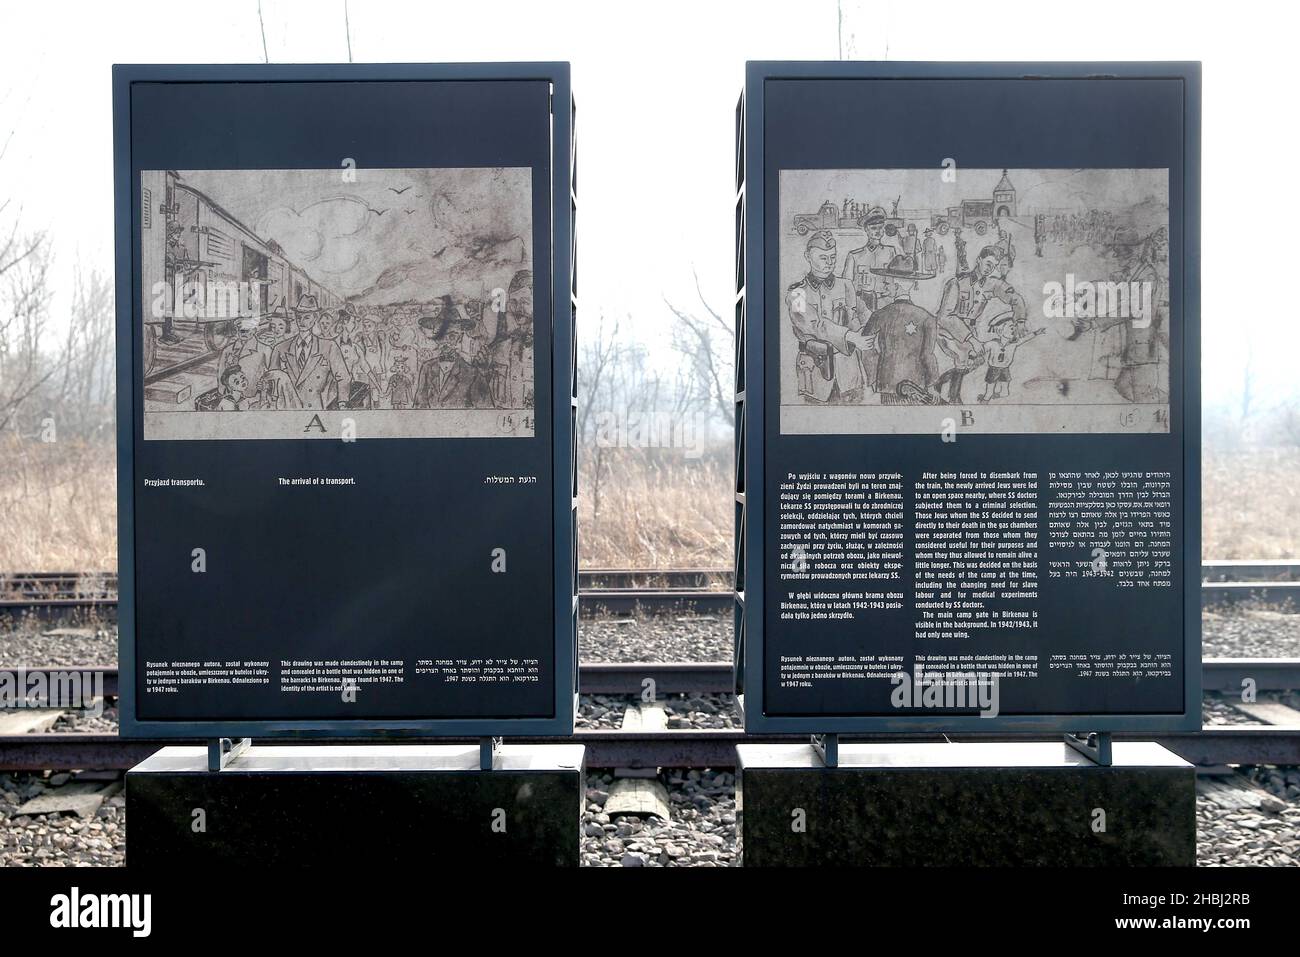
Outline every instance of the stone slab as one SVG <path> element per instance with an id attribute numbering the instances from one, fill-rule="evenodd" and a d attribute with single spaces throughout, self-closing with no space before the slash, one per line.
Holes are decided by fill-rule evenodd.
<path id="1" fill-rule="evenodd" d="M 503 746 L 493 771 L 478 770 L 478 745 L 310 746 L 259 745 L 255 743 L 218 773 L 208 772 L 206 748 L 168 746 L 126 773 L 127 862 L 130 867 L 225 866 L 353 867 L 358 866 L 550 867 L 578 865 L 586 749 L 579 745 Z"/>
<path id="2" fill-rule="evenodd" d="M 738 745 L 737 809 L 745 866 L 1191 866 L 1196 863 L 1195 768 L 1156 743 L 1115 742 L 1113 766 L 1100 768 L 1060 742 L 840 745 L 840 767 L 828 770 L 807 745 Z"/>

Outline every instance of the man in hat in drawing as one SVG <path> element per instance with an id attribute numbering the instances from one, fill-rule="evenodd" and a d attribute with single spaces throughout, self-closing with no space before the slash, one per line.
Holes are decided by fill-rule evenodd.
<path id="1" fill-rule="evenodd" d="M 936 273 L 938 269 L 938 243 L 934 236 L 934 231 L 932 227 L 926 227 L 923 233 L 921 267 L 925 272 Z"/>
<path id="2" fill-rule="evenodd" d="M 291 321 L 287 310 L 282 303 L 276 305 L 266 319 L 265 324 L 258 333 L 257 338 L 267 349 L 268 361 L 269 365 L 269 355 L 276 345 L 291 335 Z"/>
<path id="3" fill-rule="evenodd" d="M 533 408 L 534 333 L 533 322 L 532 274 L 529 270 L 518 270 L 511 279 L 502 310 L 498 312 L 495 334 L 488 346 L 492 370 L 492 398 L 495 406 L 504 409 Z"/>
<path id="4" fill-rule="evenodd" d="M 887 216 L 882 208 L 874 205 L 861 217 L 860 222 L 867 236 L 866 244 L 851 251 L 846 255 L 840 276 L 852 283 L 868 312 L 873 311 L 886 303 L 892 295 L 892 288 L 888 280 L 881 277 L 872 270 L 886 267 L 898 252 L 894 246 L 883 243 Z"/>
<path id="5" fill-rule="evenodd" d="M 461 353 L 461 338 L 464 333 L 457 313 L 449 297 L 444 297 L 444 307 L 439 316 L 423 316 L 417 321 L 421 336 L 434 347 L 435 353 L 420 365 L 413 405 L 414 409 L 464 409 L 472 407 L 471 394 L 476 376 L 474 369 Z"/>
<path id="6" fill-rule="evenodd" d="M 860 333 L 862 324 L 861 311 L 856 291 L 847 279 L 835 276 L 836 242 L 830 230 L 816 230 L 809 237 L 804 251 L 809 270 L 802 279 L 790 285 L 786 297 L 787 310 L 798 345 L 796 368 L 799 395 L 812 404 L 855 404 L 864 401 L 864 379 L 858 350 L 871 348 L 871 344 Z"/>
<path id="7" fill-rule="evenodd" d="M 346 405 L 352 384 L 352 376 L 337 343 L 318 334 L 320 310 L 315 297 L 306 293 L 300 299 L 296 309 L 298 330 L 296 335 L 277 344 L 272 352 L 271 367 L 285 373 L 292 388 L 293 399 L 285 397 L 287 407 L 320 410 Z"/>
<path id="8" fill-rule="evenodd" d="M 891 282 L 896 291 L 894 299 L 873 312 L 863 331 L 874 341 L 878 357 L 874 369 L 868 372 L 883 405 L 930 405 L 936 401 L 929 390 L 939 374 L 935 352 L 938 335 L 936 316 L 911 301 L 918 282 L 934 278 L 934 271 L 919 271 L 914 256 L 901 254 L 895 256 L 887 266 L 874 269 L 874 273 Z"/>

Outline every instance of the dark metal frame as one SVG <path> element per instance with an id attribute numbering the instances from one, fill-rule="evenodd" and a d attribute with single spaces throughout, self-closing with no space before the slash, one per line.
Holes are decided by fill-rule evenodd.
<path id="1" fill-rule="evenodd" d="M 122 736 L 161 738 L 352 737 L 551 735 L 571 733 L 577 705 L 577 638 L 576 458 L 573 433 L 576 403 L 574 322 L 576 303 L 574 220 L 576 213 L 575 118 L 568 62 L 529 63 L 245 65 L 114 65 L 113 90 L 117 344 L 117 411 L 120 722 Z M 541 80 L 551 84 L 551 144 L 552 392 L 549 412 L 553 422 L 552 464 L 554 688 L 552 717 L 394 720 L 346 720 L 342 719 L 142 721 L 135 718 L 135 563 L 134 376 L 137 362 L 135 290 L 139 256 L 133 240 L 137 204 L 132 201 L 131 88 L 133 83 L 443 81 L 455 80 Z"/>
<path id="2" fill-rule="evenodd" d="M 1125 63 L 1111 62 L 1046 63 L 790 62 L 751 61 L 746 64 L 745 86 L 736 113 L 736 443 L 736 485 L 735 684 L 743 704 L 746 731 L 759 733 L 986 732 L 1018 731 L 1047 733 L 1192 731 L 1201 727 L 1200 561 L 1201 531 L 1200 272 L 1200 196 L 1201 70 L 1198 62 Z M 1184 225 L 1182 266 L 1183 316 L 1183 551 L 1194 559 L 1183 561 L 1184 655 L 1183 710 L 1182 714 L 1004 715 L 989 719 L 965 715 L 870 715 L 770 716 L 763 711 L 764 639 L 762 565 L 764 558 L 764 469 L 765 272 L 769 251 L 765 249 L 764 162 L 765 83 L 769 80 L 808 79 L 920 79 L 1161 78 L 1181 80 L 1184 86 Z"/>

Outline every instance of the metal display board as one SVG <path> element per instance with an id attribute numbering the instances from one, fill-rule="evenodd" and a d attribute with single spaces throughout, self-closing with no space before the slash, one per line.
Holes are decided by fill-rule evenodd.
<path id="1" fill-rule="evenodd" d="M 958 63 L 750 62 L 736 118 L 736 319 L 737 325 L 736 674 L 748 731 L 828 734 L 889 731 L 1084 732 L 1187 730 L 1200 726 L 1200 468 L 1199 325 L 1200 67 L 1194 63 Z"/>
<path id="2" fill-rule="evenodd" d="M 568 734 L 572 731 L 576 691 L 576 580 L 574 443 L 574 119 L 568 63 L 114 66 L 121 715 L 122 734 L 154 737 Z"/>

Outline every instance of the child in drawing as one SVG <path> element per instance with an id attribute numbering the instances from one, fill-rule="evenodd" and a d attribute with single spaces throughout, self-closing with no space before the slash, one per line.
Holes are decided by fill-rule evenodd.
<path id="1" fill-rule="evenodd" d="M 393 360 L 393 371 L 389 378 L 386 394 L 391 408 L 397 410 L 410 409 L 413 401 L 413 383 L 407 367 L 407 357 L 403 355 L 396 355 Z"/>
<path id="2" fill-rule="evenodd" d="M 220 377 L 220 383 L 222 394 L 218 408 L 222 411 L 247 411 L 250 406 L 250 401 L 245 394 L 249 385 L 247 376 L 239 365 L 233 364 L 224 369 Z"/>
<path id="3" fill-rule="evenodd" d="M 1010 312 L 993 320 L 990 324 L 990 331 L 994 336 L 985 343 L 984 356 L 987 362 L 984 393 L 976 398 L 983 404 L 1002 396 L 1009 396 L 1012 365 L 1017 349 L 1045 331 L 1041 328 L 1019 339 L 1014 338 L 1016 320 Z"/>

